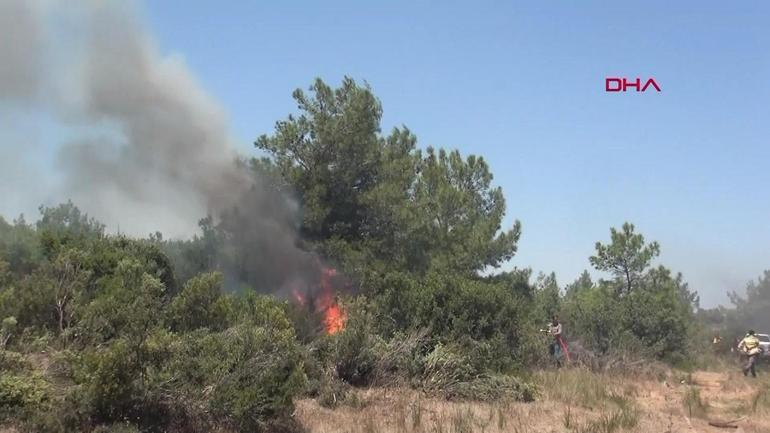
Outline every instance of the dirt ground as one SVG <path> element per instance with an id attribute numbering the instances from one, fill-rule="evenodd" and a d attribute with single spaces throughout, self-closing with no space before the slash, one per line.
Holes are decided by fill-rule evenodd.
<path id="1" fill-rule="evenodd" d="M 542 432 L 605 433 L 625 431 L 655 433 L 698 432 L 770 433 L 770 380 L 765 372 L 759 379 L 744 378 L 740 372 L 699 371 L 695 373 L 669 376 L 665 379 L 632 379 L 625 377 L 589 377 L 595 373 L 544 373 L 547 378 L 549 374 L 564 375 L 550 377 L 550 384 L 571 380 L 575 389 L 567 393 L 545 393 L 533 403 L 509 402 L 480 403 L 476 402 L 451 402 L 426 396 L 414 390 L 378 388 L 358 391 L 352 402 L 332 410 L 319 406 L 314 400 L 306 399 L 297 402 L 295 416 L 311 433 L 347 432 L 352 433 L 433 433 L 496 432 L 538 433 Z M 617 401 L 620 406 L 585 396 L 586 390 L 580 388 L 580 380 L 593 383 L 600 381 L 600 386 L 623 390 L 623 396 L 609 395 L 608 400 Z M 731 428 L 710 427 L 709 422 L 722 422 L 736 420 Z M 626 407 L 625 413 L 616 407 Z"/>

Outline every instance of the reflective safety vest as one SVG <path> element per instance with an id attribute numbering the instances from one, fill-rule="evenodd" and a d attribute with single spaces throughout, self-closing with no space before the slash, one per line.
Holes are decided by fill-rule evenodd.
<path id="1" fill-rule="evenodd" d="M 755 355 L 753 354 L 759 353 L 759 340 L 756 336 L 748 335 L 740 343 L 739 347 L 743 347 L 746 353 L 750 355 Z"/>

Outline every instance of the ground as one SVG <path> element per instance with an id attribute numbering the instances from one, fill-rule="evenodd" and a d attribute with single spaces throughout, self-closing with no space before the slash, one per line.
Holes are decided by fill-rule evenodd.
<path id="1" fill-rule="evenodd" d="M 627 375 L 593 373 L 583 369 L 565 369 L 558 371 L 546 371 L 535 374 L 533 378 L 542 390 L 538 399 L 532 403 L 514 402 L 451 402 L 402 388 L 375 388 L 357 391 L 352 401 L 333 409 L 321 407 L 316 401 L 309 399 L 298 400 L 295 415 L 309 432 L 318 433 L 419 433 L 511 432 L 518 433 L 562 432 L 579 433 L 607 433 L 624 431 L 654 433 L 699 432 L 770 433 L 770 377 L 765 373 L 758 379 L 744 378 L 740 371 L 699 371 L 692 373 L 668 373 L 653 377 L 631 377 Z M 732 421 L 737 428 L 721 428 L 710 426 L 709 422 Z"/>

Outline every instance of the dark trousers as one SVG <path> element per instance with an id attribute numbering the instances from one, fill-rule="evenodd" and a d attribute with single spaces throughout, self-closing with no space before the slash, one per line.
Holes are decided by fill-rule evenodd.
<path id="1" fill-rule="evenodd" d="M 557 341 L 554 341 L 549 347 L 549 353 L 553 360 L 556 362 L 557 366 L 561 366 L 562 351 L 561 347 Z"/>
<path id="2" fill-rule="evenodd" d="M 753 377 L 757 377 L 756 376 L 755 366 L 758 355 L 754 354 L 756 355 L 749 355 L 748 358 L 747 362 L 744 366 L 743 369 L 743 373 L 747 376 L 749 372 L 751 373 Z"/>

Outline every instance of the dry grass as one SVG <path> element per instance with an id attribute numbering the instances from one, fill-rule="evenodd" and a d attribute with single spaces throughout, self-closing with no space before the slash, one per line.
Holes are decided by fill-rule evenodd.
<path id="1" fill-rule="evenodd" d="M 705 417 L 710 406 L 701 397 L 700 389 L 696 386 L 690 386 L 684 393 L 682 401 L 686 414 L 690 417 Z"/>
<path id="2" fill-rule="evenodd" d="M 598 374 L 582 368 L 566 369 L 556 371 L 540 372 L 534 377 L 545 399 L 555 400 L 570 406 L 576 406 L 588 409 L 604 408 L 611 404 L 633 397 L 637 390 L 632 382 L 608 375 Z"/>
<path id="3" fill-rule="evenodd" d="M 751 409 L 752 413 L 759 414 L 766 414 L 770 413 L 770 385 L 766 384 L 762 384 L 759 388 L 754 394 L 751 400 Z"/>
<path id="4" fill-rule="evenodd" d="M 744 378 L 739 372 L 699 372 L 689 375 L 670 374 L 678 380 L 633 379 L 626 375 L 597 374 L 585 369 L 576 368 L 536 373 L 533 378 L 540 389 L 536 402 L 527 403 L 508 400 L 487 402 L 449 401 L 405 388 L 377 388 L 354 391 L 363 405 L 343 405 L 335 409 L 325 409 L 312 400 L 298 400 L 296 417 L 310 433 L 462 433 L 467 432 L 498 433 L 506 432 L 521 433 L 557 432 L 579 433 L 659 432 L 714 431 L 708 425 L 709 420 L 732 420 L 747 416 L 738 423 L 745 433 L 770 431 L 770 380 L 753 380 Z"/>

